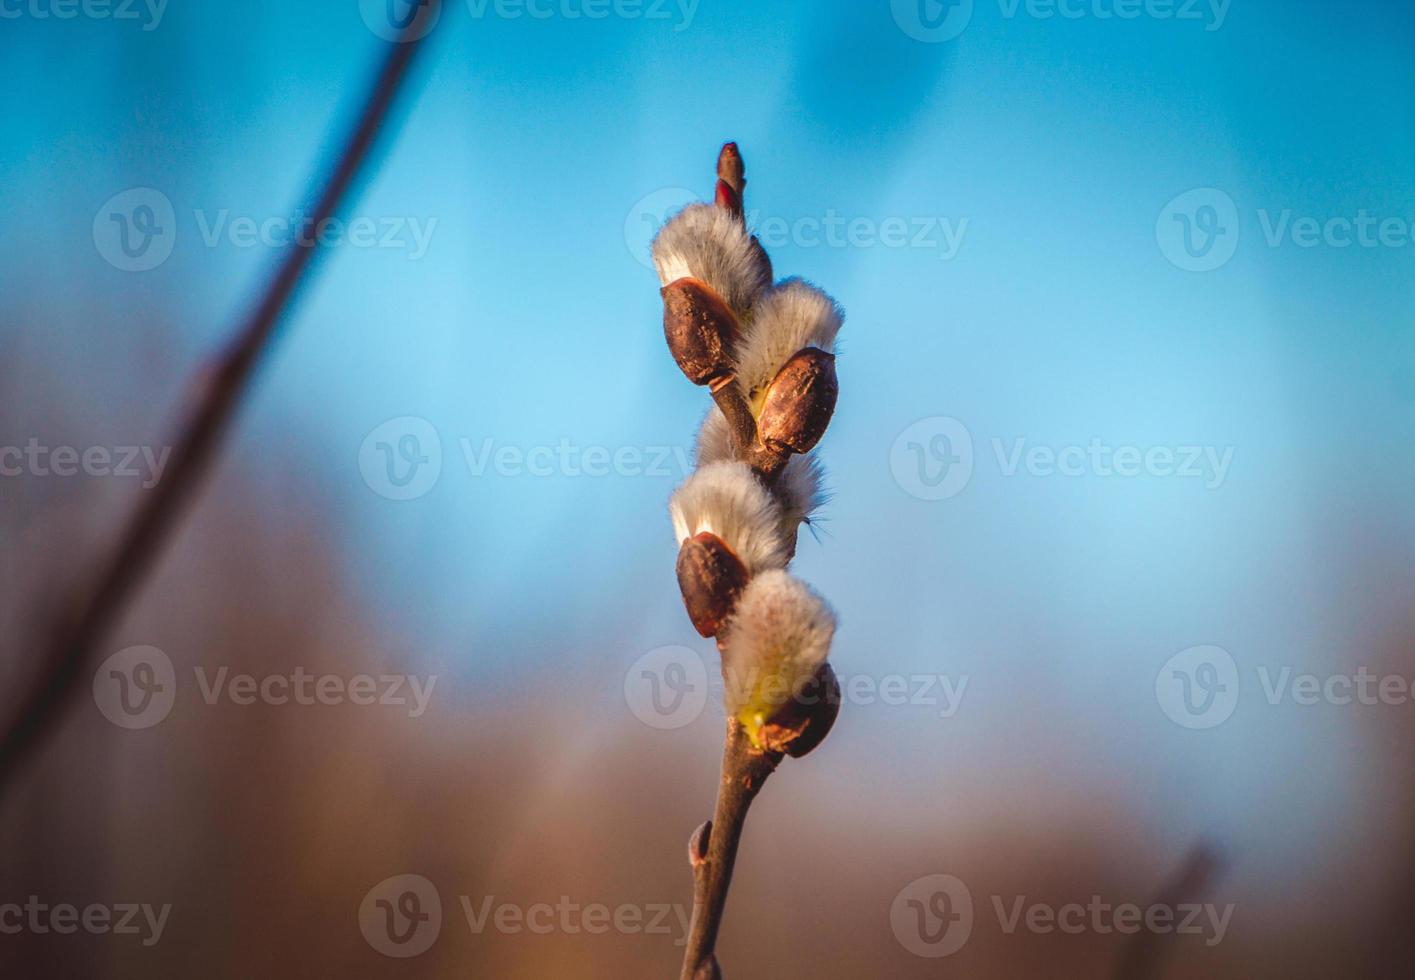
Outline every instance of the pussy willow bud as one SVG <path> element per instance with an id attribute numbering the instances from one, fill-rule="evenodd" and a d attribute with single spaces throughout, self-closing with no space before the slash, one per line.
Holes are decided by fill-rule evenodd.
<path id="1" fill-rule="evenodd" d="M 725 301 L 710 286 L 698 279 L 687 277 L 672 282 L 662 290 L 664 305 L 664 334 L 670 350 L 679 367 L 694 385 L 708 385 L 730 379 L 735 369 L 733 350 L 740 332 L 737 319 Z"/>
<path id="2" fill-rule="evenodd" d="M 780 370 L 768 388 L 758 422 L 761 438 L 769 446 L 803 454 L 813 450 L 828 428 L 836 407 L 839 391 L 834 355 L 817 348 L 807 348 L 794 355 Z"/>
<path id="3" fill-rule="evenodd" d="M 762 745 L 769 750 L 782 751 L 794 758 L 801 758 L 815 749 L 830 732 L 839 714 L 841 701 L 841 692 L 838 680 L 829 662 L 822 665 L 812 679 L 797 690 L 792 699 L 780 712 L 763 726 L 761 736 Z"/>
<path id="4" fill-rule="evenodd" d="M 682 543 L 677 563 L 677 575 L 685 606 L 691 621 L 701 636 L 708 638 L 716 636 L 750 577 L 744 562 L 717 536 L 709 532 L 703 532 Z"/>
<path id="5" fill-rule="evenodd" d="M 746 182 L 745 175 L 745 166 L 736 142 L 726 142 L 720 152 L 717 167 L 717 173 L 719 180 L 729 185 L 740 197 L 744 191 Z"/>

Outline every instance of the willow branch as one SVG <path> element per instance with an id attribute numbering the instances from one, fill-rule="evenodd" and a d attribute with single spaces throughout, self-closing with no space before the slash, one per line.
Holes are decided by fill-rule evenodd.
<path id="1" fill-rule="evenodd" d="M 265 293 L 222 358 L 202 380 L 188 414 L 179 423 L 167 475 L 139 504 L 96 574 L 69 601 L 45 651 L 34 682 L 0 740 L 0 799 L 23 761 L 55 724 L 92 654 L 147 577 L 181 517 L 205 477 L 252 379 L 315 255 L 318 242 L 292 242 Z M 373 83 L 357 123 L 332 171 L 320 185 L 311 220 L 316 227 L 337 214 L 363 168 L 423 42 L 409 34 L 392 44 Z"/>
<path id="2" fill-rule="evenodd" d="M 715 956 L 715 946 L 723 917 L 737 853 L 749 808 L 766 780 L 782 760 L 782 754 L 755 750 L 743 728 L 733 719 L 729 719 L 720 782 L 713 820 L 700 828 L 690 843 L 690 857 L 695 881 L 694 912 L 680 980 L 704 980 L 721 976 Z"/>
<path id="3" fill-rule="evenodd" d="M 1186 856 L 1182 864 L 1166 883 L 1152 904 L 1173 909 L 1183 904 L 1197 901 L 1202 898 L 1225 869 L 1225 861 L 1222 855 L 1207 842 L 1199 842 Z M 1164 941 L 1168 938 L 1146 929 L 1133 935 L 1123 949 L 1115 974 L 1116 980 L 1158 980 L 1162 971 L 1161 966 L 1164 954 L 1169 945 Z"/>

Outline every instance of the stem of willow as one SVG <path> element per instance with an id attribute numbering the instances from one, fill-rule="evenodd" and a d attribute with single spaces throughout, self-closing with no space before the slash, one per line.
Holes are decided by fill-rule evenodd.
<path id="1" fill-rule="evenodd" d="M 715 959 L 715 946 L 724 912 L 736 857 L 749 808 L 769 775 L 776 769 L 782 758 L 782 754 L 761 751 L 753 747 L 744 729 L 735 719 L 729 719 L 719 788 L 713 820 L 698 830 L 689 846 L 695 884 L 694 912 L 680 980 L 701 980 L 720 976 Z"/>

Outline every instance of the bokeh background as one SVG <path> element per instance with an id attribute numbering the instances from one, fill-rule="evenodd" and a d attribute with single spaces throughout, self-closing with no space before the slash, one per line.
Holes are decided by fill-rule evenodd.
<path id="1" fill-rule="evenodd" d="M 596 3 L 448 0 L 421 12 L 431 31 L 385 149 L 346 217 L 374 222 L 378 243 L 345 238 L 324 253 L 196 506 L 104 653 L 154 646 L 174 665 L 175 690 L 161 722 L 129 730 L 109 722 L 88 682 L 0 808 L 0 902 L 170 904 L 162 938 L 26 930 L 0 935 L 8 976 L 666 977 L 676 975 L 682 927 L 474 931 L 461 902 L 657 908 L 691 901 L 684 842 L 712 807 L 722 724 L 714 652 L 682 615 L 664 502 L 686 471 L 705 401 L 667 357 L 647 245 L 663 216 L 710 189 L 719 143 L 737 139 L 748 164 L 748 209 L 781 274 L 808 276 L 843 302 L 842 405 L 822 449 L 834 497 L 801 546 L 796 570 L 838 607 L 837 672 L 860 681 L 826 745 L 773 777 L 749 823 L 720 953 L 729 977 L 1308 977 L 1409 975 L 1415 878 L 1415 506 L 1415 277 L 1415 10 L 1379 0 L 1014 4 L 1009 0 Z M 383 2 L 65 6 L 50 0 L 1 4 L 0 447 L 146 447 L 159 458 L 192 380 L 219 352 L 279 259 L 278 229 L 346 133 L 389 30 Z M 1 702 L 10 711 L 52 614 L 106 545 L 152 475 L 58 474 L 12 453 L 0 485 Z M 1223 939 L 1005 930 L 993 903 L 1149 903 L 1178 895 L 1234 910 Z M 423 713 L 392 705 L 207 702 L 200 675 L 407 675 L 435 685 Z M 438 938 L 415 958 L 382 956 L 359 909 L 392 876 L 422 875 L 443 903 Z M 923 957 L 898 906 L 934 874 L 963 882 L 975 906 L 968 942 L 950 957 Z M 1362 668 L 1405 685 L 1381 704 L 1303 703 L 1275 678 L 1352 676 Z"/>

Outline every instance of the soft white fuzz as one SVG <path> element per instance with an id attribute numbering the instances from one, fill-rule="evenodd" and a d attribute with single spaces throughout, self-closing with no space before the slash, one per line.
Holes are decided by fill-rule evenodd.
<path id="1" fill-rule="evenodd" d="M 761 296 L 743 340 L 737 347 L 738 383 L 754 410 L 758 410 L 766 388 L 789 359 L 806 347 L 815 347 L 833 353 L 837 335 L 843 324 L 844 313 L 834 299 L 819 289 L 801 279 L 786 279 Z"/>
<path id="2" fill-rule="evenodd" d="M 725 417 L 717 406 L 713 404 L 705 417 L 697 437 L 696 452 L 698 465 L 703 466 L 712 463 L 734 459 L 734 452 L 731 429 Z"/>
<path id="3" fill-rule="evenodd" d="M 807 522 L 825 502 L 824 468 L 813 452 L 807 456 L 794 455 L 789 459 L 777 483 L 778 496 L 782 512 L 783 530 L 789 541 L 802 522 Z M 699 431 L 696 450 L 698 466 L 703 466 L 735 458 L 730 427 L 721 411 L 715 405 L 708 412 Z"/>
<path id="4" fill-rule="evenodd" d="M 670 513 L 679 544 L 705 531 L 718 535 L 745 565 L 749 574 L 785 567 L 790 551 L 783 528 L 781 507 L 760 482 L 747 464 L 738 462 L 717 462 L 700 468 L 673 496 L 670 502 Z"/>
<path id="5" fill-rule="evenodd" d="M 794 534 L 802 523 L 808 523 L 826 501 L 827 495 L 824 486 L 824 468 L 815 453 L 803 456 L 797 455 L 791 457 L 781 474 L 777 485 L 778 495 L 782 510 L 783 526 L 789 534 Z"/>
<path id="6" fill-rule="evenodd" d="M 746 231 L 741 221 L 724 209 L 704 204 L 692 204 L 669 220 L 660 231 L 653 244 L 653 257 L 661 282 L 665 286 L 683 277 L 693 277 L 704 281 L 720 295 L 740 319 L 744 319 L 761 294 L 771 286 L 771 271 L 765 254 Z"/>
<path id="7" fill-rule="evenodd" d="M 783 571 L 768 571 L 754 577 L 744 589 L 726 627 L 724 654 L 727 663 L 726 704 L 728 711 L 752 729 L 759 729 L 779 707 L 809 681 L 828 657 L 836 626 L 836 618 L 827 604 L 804 583 Z"/>

